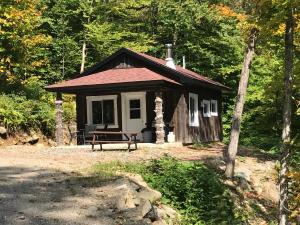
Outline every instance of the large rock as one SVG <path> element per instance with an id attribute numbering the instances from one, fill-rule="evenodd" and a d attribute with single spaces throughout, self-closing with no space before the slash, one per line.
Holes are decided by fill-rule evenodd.
<path id="1" fill-rule="evenodd" d="M 169 218 L 173 219 L 179 216 L 179 214 L 172 208 L 165 205 L 159 205 L 161 206 L 157 207 L 157 213 L 159 218 L 165 219 L 169 219 Z"/>
<path id="2" fill-rule="evenodd" d="M 252 173 L 249 169 L 245 168 L 237 167 L 235 169 L 235 177 L 244 179 L 248 182 L 251 182 L 251 177 Z"/>
<path id="3" fill-rule="evenodd" d="M 167 224 L 164 220 L 160 219 L 158 220 L 153 222 L 151 225 L 167 225 Z"/>
<path id="4" fill-rule="evenodd" d="M 3 136 L 7 134 L 7 131 L 5 127 L 0 126 L 0 135 L 2 136 L 3 134 Z"/>
<path id="5" fill-rule="evenodd" d="M 39 140 L 39 136 L 35 134 L 31 136 L 26 139 L 26 142 L 32 145 L 37 143 Z"/>
<path id="6" fill-rule="evenodd" d="M 118 194 L 112 199 L 112 207 L 115 212 L 125 218 L 125 220 L 129 222 L 130 225 L 136 224 L 134 222 L 139 221 L 137 224 L 150 224 L 155 221 L 159 221 L 155 224 L 160 224 L 164 225 L 163 218 L 170 220 L 176 217 L 177 219 L 177 215 L 176 211 L 171 208 L 166 206 L 160 205 L 160 207 L 154 206 L 155 202 L 161 198 L 161 193 L 157 191 L 150 188 L 140 175 L 125 173 L 127 174 L 122 174 L 123 178 L 117 179 L 115 182 L 116 186 L 113 188 L 113 192 Z"/>
<path id="7" fill-rule="evenodd" d="M 138 194 L 138 197 L 142 198 L 147 199 L 152 203 L 158 200 L 162 197 L 161 193 L 155 190 L 151 189 L 148 185 L 143 179 L 140 175 L 134 174 L 126 174 L 126 177 L 130 180 L 132 184 L 130 185 L 141 187 L 137 190 Z"/>
<path id="8" fill-rule="evenodd" d="M 123 191 L 121 195 L 120 195 L 116 201 L 116 209 L 120 210 L 118 211 L 123 211 L 128 209 L 135 208 L 140 202 L 140 201 L 137 197 L 133 191 L 128 188 L 127 190 Z"/>
<path id="9" fill-rule="evenodd" d="M 48 140 L 48 145 L 52 147 L 58 146 L 57 145 L 57 143 L 51 139 Z"/>

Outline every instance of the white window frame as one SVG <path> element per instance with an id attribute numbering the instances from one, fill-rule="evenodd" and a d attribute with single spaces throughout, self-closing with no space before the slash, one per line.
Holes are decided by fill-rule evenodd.
<path id="1" fill-rule="evenodd" d="M 189 126 L 199 127 L 199 116 L 198 112 L 199 110 L 198 99 L 198 95 L 193 93 L 189 93 Z M 194 110 L 194 121 L 191 121 L 192 117 L 191 118 L 191 113 L 190 108 L 191 110 L 190 101 L 191 103 L 190 98 L 193 98 L 195 103 Z"/>
<path id="2" fill-rule="evenodd" d="M 218 104 L 217 100 L 211 100 L 211 116 L 218 116 Z M 215 104 L 215 106 L 216 112 L 213 112 L 212 109 L 213 108 L 212 105 Z"/>
<path id="3" fill-rule="evenodd" d="M 203 113 L 203 117 L 211 117 L 211 104 L 210 100 L 203 100 L 202 103 Z M 205 109 L 204 105 L 207 104 L 208 108 L 208 112 L 206 114 L 204 111 L 204 107 Z"/>
<path id="4" fill-rule="evenodd" d="M 87 109 L 87 122 L 89 125 L 93 125 L 92 112 L 92 102 L 94 101 L 113 100 L 114 104 L 114 124 L 111 124 L 107 127 L 112 128 L 119 128 L 118 121 L 118 115 L 117 100 L 118 96 L 116 95 L 107 95 L 103 96 L 88 96 L 86 97 Z M 105 124 L 94 124 L 97 125 L 97 128 L 102 129 L 105 127 Z"/>

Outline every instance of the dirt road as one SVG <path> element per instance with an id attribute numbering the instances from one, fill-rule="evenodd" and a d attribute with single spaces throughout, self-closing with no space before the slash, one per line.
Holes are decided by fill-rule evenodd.
<path id="1" fill-rule="evenodd" d="M 106 162 L 114 160 L 125 161 L 134 161 L 147 160 L 160 157 L 165 154 L 186 160 L 204 160 L 221 161 L 223 147 L 203 151 L 195 150 L 185 147 L 169 149 L 146 149 L 134 151 L 129 153 L 125 151 L 116 151 L 92 152 L 90 148 L 64 148 L 60 149 L 46 148 L 39 148 L 28 146 L 14 146 L 10 147 L 0 147 L 0 225 L 27 225 L 31 224 L 38 225 L 66 225 L 70 224 L 75 225 L 108 225 L 127 224 L 122 222 L 118 222 L 121 218 L 116 217 L 110 204 L 110 198 L 114 195 L 115 182 L 108 181 L 95 183 L 90 181 L 90 177 L 84 175 L 96 162 Z M 267 160 L 262 162 L 261 159 L 245 156 L 237 164 L 238 167 L 246 167 L 251 171 L 256 171 L 255 177 L 262 180 L 268 178 L 273 169 L 274 161 Z M 254 168 L 248 168 L 250 164 Z"/>

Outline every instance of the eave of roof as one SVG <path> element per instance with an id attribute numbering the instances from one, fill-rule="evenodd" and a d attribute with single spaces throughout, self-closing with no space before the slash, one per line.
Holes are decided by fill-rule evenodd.
<path id="1" fill-rule="evenodd" d="M 129 83 L 140 82 L 148 82 L 161 81 L 177 85 L 181 85 L 181 84 L 173 80 L 161 75 L 146 68 L 128 68 L 124 69 L 111 69 L 81 77 L 62 82 L 47 86 L 46 89 L 50 91 L 60 91 L 74 89 L 72 90 L 81 89 L 85 87 L 94 87 L 104 85 L 116 85 L 120 86 L 120 84 L 128 85 Z"/>

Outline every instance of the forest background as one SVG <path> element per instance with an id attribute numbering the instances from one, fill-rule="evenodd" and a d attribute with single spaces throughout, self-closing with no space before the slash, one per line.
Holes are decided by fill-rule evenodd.
<path id="1" fill-rule="evenodd" d="M 177 64 L 182 64 L 182 57 L 185 56 L 187 68 L 218 81 L 231 88 L 233 91 L 224 96 L 223 111 L 224 142 L 227 143 L 230 132 L 231 120 L 244 54 L 247 35 L 246 22 L 251 11 L 259 11 L 259 1 L 241 0 L 234 1 L 224 0 L 205 0 L 201 1 L 191 0 L 182 1 L 176 0 L 126 0 L 122 1 L 102 0 L 1 0 L 0 9 L 0 124 L 6 127 L 10 133 L 33 130 L 38 130 L 50 137 L 53 136 L 55 123 L 54 95 L 44 90 L 45 85 L 72 78 L 79 73 L 82 62 L 82 48 L 86 47 L 85 68 L 93 65 L 123 46 L 161 58 L 165 57 L 165 43 L 174 44 L 174 57 Z M 284 85 L 284 19 L 268 16 L 268 36 L 263 33 L 258 39 L 255 56 L 251 66 L 250 77 L 241 129 L 240 144 L 255 147 L 270 153 L 279 154 L 282 129 L 282 112 Z M 294 48 L 295 52 L 292 110 L 292 136 L 296 150 L 300 148 L 297 139 L 300 127 L 300 23 L 295 26 Z M 66 122 L 75 119 L 75 106 L 73 96 L 64 96 L 64 117 Z M 300 151 L 294 151 L 291 163 L 294 168 L 300 168 Z M 268 12 L 280 15 L 277 8 L 270 8 Z M 297 11 L 294 16 L 297 22 L 300 18 L 300 15 Z"/>

